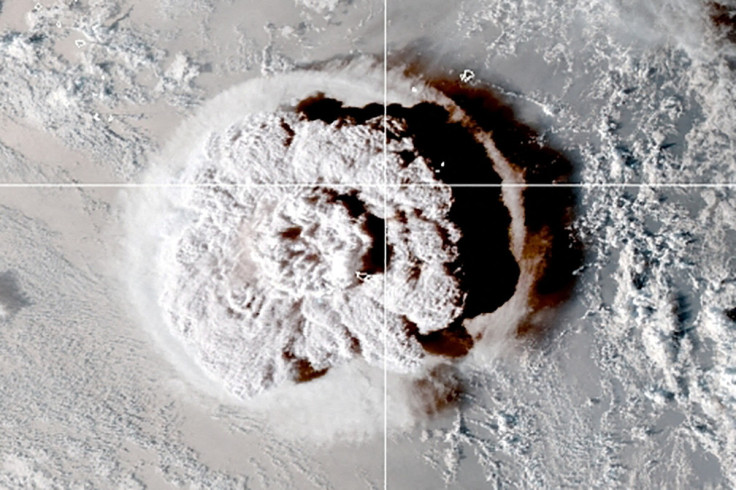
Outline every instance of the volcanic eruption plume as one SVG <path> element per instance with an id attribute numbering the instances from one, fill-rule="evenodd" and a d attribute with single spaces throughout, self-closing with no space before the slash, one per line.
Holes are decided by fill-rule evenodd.
<path id="1" fill-rule="evenodd" d="M 177 188 L 137 214 L 138 240 L 151 236 L 153 291 L 163 321 L 194 363 L 238 398 L 250 399 L 279 386 L 315 381 L 356 360 L 411 378 L 429 413 L 457 399 L 459 382 L 452 368 L 493 328 L 516 333 L 531 329 L 535 311 L 558 301 L 569 284 L 576 257 L 566 225 L 573 202 L 568 195 L 531 212 L 526 204 L 537 199 L 523 189 L 525 181 L 561 181 L 569 170 L 559 154 L 529 146 L 530 129 L 517 123 L 489 92 L 454 81 L 424 79 L 408 72 L 392 72 L 385 114 L 374 65 L 352 62 L 250 82 L 217 98 L 181 131 L 148 179 L 171 184 Z M 516 311 L 511 324 L 493 325 L 493 314 L 505 308 Z M 562 267 L 550 259 L 563 254 Z"/>

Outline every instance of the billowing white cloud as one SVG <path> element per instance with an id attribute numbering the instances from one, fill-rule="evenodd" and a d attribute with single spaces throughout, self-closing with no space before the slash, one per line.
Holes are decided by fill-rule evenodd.
<path id="1" fill-rule="evenodd" d="M 385 148 L 383 108 L 369 105 L 382 102 L 377 66 L 352 62 L 346 65 L 252 81 L 215 99 L 183 127 L 153 167 L 147 183 L 161 185 L 148 199 L 129 203 L 129 247 L 133 261 L 127 273 L 139 292 L 143 281 L 150 294 L 137 296 L 157 337 L 175 363 L 215 394 L 222 386 L 235 403 L 244 403 L 301 427 L 324 427 L 331 413 L 353 413 L 356 421 L 333 424 L 329 431 L 371 432 L 377 426 L 383 406 L 382 370 L 391 372 L 385 401 L 392 406 L 392 426 L 410 423 L 412 413 L 431 412 L 454 397 L 458 388 L 449 358 L 436 351 L 445 338 L 430 335 L 462 324 L 466 297 L 459 257 L 463 232 L 450 218 L 454 198 L 452 186 L 440 180 L 445 162 L 430 162 L 416 146 L 406 119 L 388 115 Z M 508 237 L 507 257 L 519 261 L 523 279 L 509 304 L 523 313 L 537 266 L 524 267 L 523 197 L 519 188 L 511 187 L 498 194 L 508 208 L 507 225 L 487 230 Z M 405 107 L 428 101 L 445 111 L 454 125 L 471 124 L 459 106 L 419 80 L 391 73 L 386 101 Z M 489 137 L 478 135 L 470 125 L 466 128 L 503 182 L 520 183 L 522 173 L 502 157 Z M 477 341 L 495 327 L 507 335 L 513 331 L 506 314 L 496 326 L 492 316 L 480 315 L 467 329 Z M 333 102 L 342 115 L 318 113 Z"/>

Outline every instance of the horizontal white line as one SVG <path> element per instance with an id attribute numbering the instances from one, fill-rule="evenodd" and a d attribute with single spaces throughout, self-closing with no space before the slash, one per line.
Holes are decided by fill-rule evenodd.
<path id="1" fill-rule="evenodd" d="M 336 183 L 317 182 L 313 183 L 0 183 L 0 189 L 27 188 L 281 188 L 285 187 L 298 188 L 330 187 L 373 188 L 447 187 L 458 188 L 606 188 L 729 188 L 736 187 L 736 182 L 706 183 L 681 183 L 673 182 L 651 183 L 617 183 L 613 182 L 595 183 L 513 183 L 479 184 L 405 183 Z"/>

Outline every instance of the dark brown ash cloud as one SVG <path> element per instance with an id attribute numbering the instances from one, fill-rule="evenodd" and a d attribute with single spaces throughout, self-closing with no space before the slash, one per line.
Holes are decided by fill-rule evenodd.
<path id="1" fill-rule="evenodd" d="M 404 151 L 401 156 L 407 164 L 421 158 L 439 180 L 449 185 L 463 184 L 452 189 L 452 205 L 449 218 L 461 230 L 462 238 L 457 242 L 458 259 L 450 266 L 459 277 L 465 294 L 462 315 L 445 328 L 424 334 L 407 321 L 407 333 L 417 339 L 426 352 L 449 359 L 461 359 L 471 351 L 475 341 L 463 325 L 464 321 L 496 310 L 513 296 L 520 274 L 520 267 L 512 253 L 509 235 L 511 217 L 504 203 L 500 186 L 471 187 L 478 184 L 502 184 L 502 179 L 494 169 L 494 162 L 477 136 L 479 132 L 488 134 L 505 158 L 522 173 L 527 183 L 550 183 L 567 182 L 573 165 L 561 152 L 538 144 L 538 133 L 515 118 L 512 110 L 490 91 L 447 79 L 429 80 L 429 85 L 449 97 L 467 115 L 463 121 L 452 120 L 449 110 L 438 103 L 422 102 L 410 107 L 394 104 L 387 106 L 386 114 L 403 125 L 393 125 L 387 133 L 389 140 L 412 139 L 415 151 Z M 566 300 L 574 283 L 574 272 L 582 263 L 582 249 L 570 229 L 577 199 L 573 189 L 530 188 L 523 190 L 525 239 L 524 258 L 537 263 L 533 290 L 528 302 L 534 310 L 548 310 Z M 328 124 L 345 125 L 363 124 L 382 115 L 382 106 L 375 104 L 359 107 L 347 107 L 340 101 L 320 93 L 299 102 L 296 110 L 308 120 L 320 120 Z M 431 371 L 414 385 L 418 396 L 424 400 L 424 411 L 432 413 L 457 403 L 462 392 L 460 377 L 448 374 L 451 363 Z M 516 331 L 520 335 L 544 333 L 539 325 L 534 323 L 532 314 L 529 321 L 522 322 Z M 382 231 L 374 230 L 374 237 L 384 239 Z M 354 206 L 356 218 L 363 213 L 358 206 Z M 444 382 L 451 378 L 451 386 Z"/>
<path id="2" fill-rule="evenodd" d="M 715 28 L 731 43 L 736 43 L 736 6 L 731 5 L 731 6 L 718 2 L 711 2 L 708 4 L 711 21 Z"/>
<path id="3" fill-rule="evenodd" d="M 565 301 L 571 292 L 575 281 L 574 272 L 583 264 L 583 247 L 571 229 L 578 200 L 577 190 L 573 188 L 530 187 L 523 190 L 525 226 L 527 235 L 524 254 L 529 257 L 535 257 L 541 261 L 530 302 L 535 310 L 553 307 Z M 547 145 L 539 145 L 539 133 L 515 117 L 513 109 L 490 90 L 446 78 L 430 80 L 431 85 L 452 99 L 468 116 L 470 125 L 485 133 L 492 134 L 494 144 L 509 162 L 521 170 L 525 182 L 532 184 L 568 183 L 573 170 L 573 163 L 563 153 Z M 518 334 L 544 334 L 544 328 L 526 321 L 519 327 Z"/>
<path id="4" fill-rule="evenodd" d="M 502 201 L 500 187 L 474 188 L 455 187 L 452 192 L 452 205 L 449 217 L 460 229 L 462 236 L 457 244 L 459 258 L 448 266 L 459 277 L 465 294 L 463 314 L 445 329 L 422 335 L 408 324 L 409 331 L 429 353 L 450 357 L 463 357 L 472 347 L 473 341 L 461 323 L 466 319 L 492 312 L 512 296 L 519 276 L 519 268 L 511 252 L 508 231 L 511 219 L 508 211 Z M 449 111 L 437 103 L 423 102 L 407 108 L 397 104 L 387 106 L 387 116 L 403 123 L 399 130 L 393 126 L 388 133 L 388 139 L 411 138 L 416 151 L 407 151 L 401 156 L 410 163 L 421 157 L 439 180 L 447 184 L 501 184 L 501 178 L 493 169 L 493 164 L 482 144 L 460 123 L 451 121 Z M 347 125 L 362 124 L 383 114 L 383 106 L 371 104 L 362 108 L 346 107 L 340 101 L 318 94 L 301 101 L 295 109 L 308 120 L 320 120 L 328 124 Z M 366 212 L 359 203 L 352 206 L 356 218 Z M 382 238 L 382 230 L 373 229 L 373 237 Z"/>

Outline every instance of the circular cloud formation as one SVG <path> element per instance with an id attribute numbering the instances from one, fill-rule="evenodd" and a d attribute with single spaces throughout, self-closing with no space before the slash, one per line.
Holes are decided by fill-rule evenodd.
<path id="1" fill-rule="evenodd" d="M 201 185 L 182 195 L 177 207 L 186 217 L 186 224 L 167 237 L 162 248 L 162 305 L 170 326 L 186 341 L 194 356 L 240 397 L 249 397 L 288 379 L 304 381 L 359 355 L 370 363 L 399 372 L 416 372 L 425 353 L 416 336 L 444 329 L 462 314 L 464 295 L 453 264 L 458 258 L 459 228 L 449 220 L 453 190 L 434 177 L 432 170 L 421 157 L 405 162 L 405 152 L 415 152 L 410 136 L 394 138 L 383 155 L 383 114 L 369 115 L 369 120 L 326 123 L 296 111 L 247 115 L 220 134 L 211 134 L 205 152 L 189 162 L 181 182 Z M 389 179 L 428 184 L 421 187 L 393 187 L 388 195 L 381 183 L 386 168 Z M 403 131 L 407 122 L 392 118 L 392 129 Z"/>
<path id="2" fill-rule="evenodd" d="M 283 383 L 311 381 L 358 357 L 377 367 L 429 380 L 438 360 L 465 356 L 484 333 L 468 323 L 513 302 L 516 309 L 530 296 L 530 277 L 538 275 L 539 260 L 527 257 L 523 198 L 519 189 L 498 187 L 503 182 L 520 182 L 522 172 L 503 157 L 485 132 L 454 101 L 416 79 L 395 77 L 386 109 L 376 101 L 370 80 L 355 84 L 355 73 L 321 71 L 294 74 L 251 84 L 245 95 L 230 94 L 211 106 L 177 143 L 171 166 L 157 175 L 178 186 L 148 225 L 160 232 L 155 255 L 156 292 L 165 323 L 197 364 L 239 398 L 247 399 Z M 241 97 L 243 112 L 227 107 Z"/>

